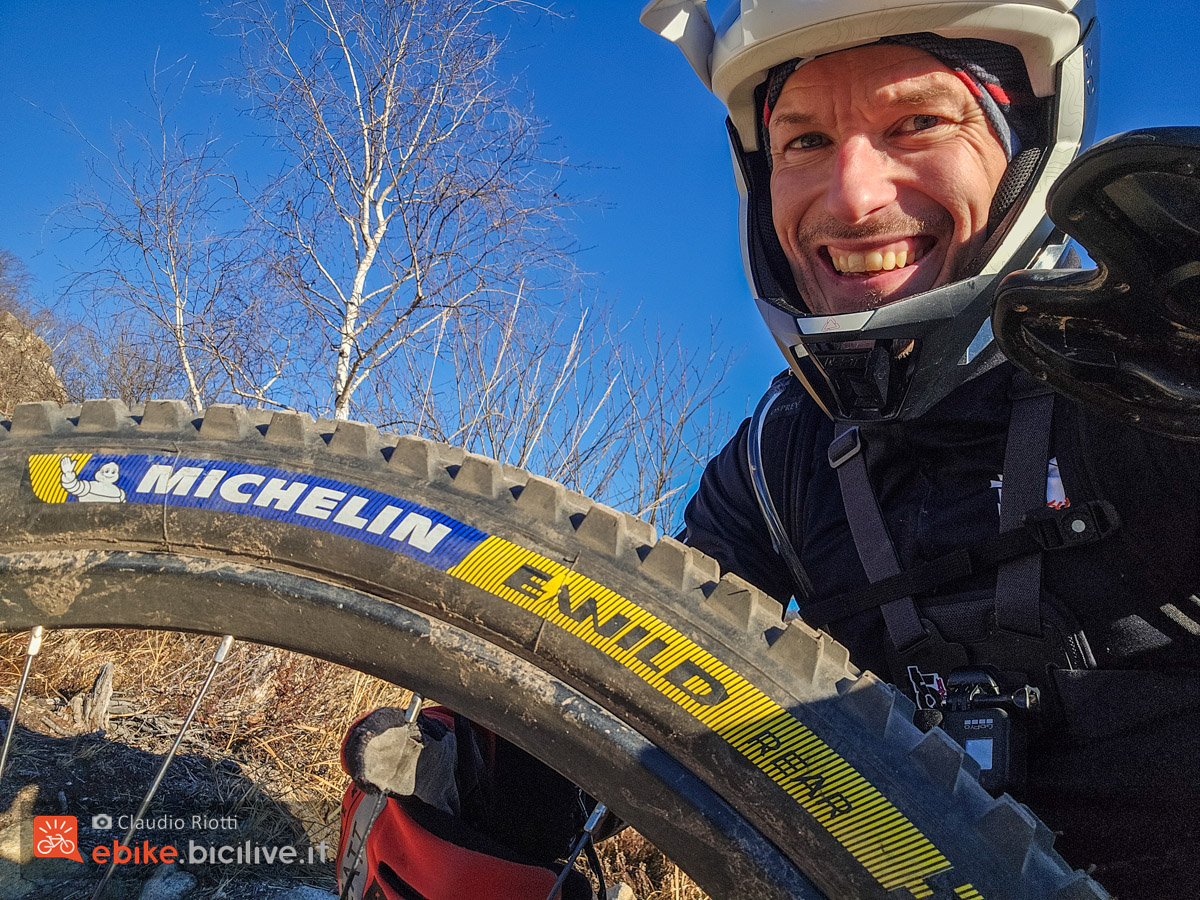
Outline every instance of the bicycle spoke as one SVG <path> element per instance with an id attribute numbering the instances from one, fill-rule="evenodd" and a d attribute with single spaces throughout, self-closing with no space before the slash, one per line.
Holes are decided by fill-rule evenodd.
<path id="1" fill-rule="evenodd" d="M 574 868 L 574 864 L 592 836 L 601 819 L 607 813 L 607 807 L 602 803 L 597 803 L 587 821 L 567 860 L 550 891 L 547 900 L 555 900 L 560 896 L 561 890 L 569 874 Z"/>
<path id="2" fill-rule="evenodd" d="M 180 727 L 172 746 L 166 755 L 154 779 L 144 795 L 141 805 L 132 820 L 129 828 L 120 845 L 127 849 L 136 831 L 138 823 L 146 813 L 166 773 L 176 754 L 186 732 L 212 682 L 218 668 L 225 660 L 234 639 L 232 635 L 224 635 L 215 653 L 208 673 L 196 696 L 190 709 Z M 90 900 L 100 900 L 115 870 L 117 853 L 114 848 L 113 857 Z"/>
<path id="3" fill-rule="evenodd" d="M 3 744 L 3 748 L 0 752 L 0 783 L 2 783 L 4 771 L 18 720 L 19 711 L 22 703 L 24 693 L 34 658 L 40 651 L 44 633 L 44 627 L 39 625 L 34 627 L 31 631 L 24 667 L 19 683 Z"/>
<path id="4" fill-rule="evenodd" d="M 354 848 L 354 853 L 347 866 L 339 866 L 339 881 L 343 872 L 345 872 L 345 879 L 339 894 L 339 900 L 354 900 L 351 895 L 355 874 L 366 848 L 367 840 L 374 824 L 382 810 L 386 801 L 386 795 L 381 791 L 376 791 L 373 801 L 373 807 L 360 840 Z M 404 721 L 407 725 L 415 721 L 420 711 L 423 700 L 421 696 L 414 692 L 405 713 Z"/>

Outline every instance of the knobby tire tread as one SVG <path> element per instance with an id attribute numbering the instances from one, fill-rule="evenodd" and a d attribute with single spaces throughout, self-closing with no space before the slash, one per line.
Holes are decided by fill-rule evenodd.
<path id="1" fill-rule="evenodd" d="M 371 426 L 217 405 L 197 417 L 180 401 L 153 401 L 132 413 L 117 401 L 89 401 L 77 407 L 22 403 L 0 430 L 0 500 L 8 514 L 0 525 L 0 629 L 128 625 L 231 633 L 307 652 L 403 682 L 460 707 L 592 790 L 660 846 L 713 896 L 916 898 L 1103 898 L 1104 890 L 1057 857 L 1049 830 L 1011 797 L 991 798 L 977 785 L 975 763 L 939 729 L 922 735 L 911 723 L 913 705 L 889 685 L 852 665 L 843 646 L 800 622 L 782 626 L 780 604 L 703 556 L 641 522 L 511 466 L 414 437 L 382 435 Z M 356 533 L 321 531 L 296 516 L 266 520 L 164 490 L 163 502 L 89 503 L 46 500 L 45 474 L 62 456 L 120 460 L 199 460 L 292 474 L 300 478 L 380 493 L 470 527 L 486 537 L 452 567 L 360 541 Z M 615 761 L 623 752 L 634 757 L 636 775 Z M 330 494 L 311 517 L 336 508 Z"/>

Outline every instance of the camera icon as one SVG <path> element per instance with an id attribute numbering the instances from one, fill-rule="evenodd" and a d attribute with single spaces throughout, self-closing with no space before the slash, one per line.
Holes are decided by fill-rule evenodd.
<path id="1" fill-rule="evenodd" d="M 106 813 L 93 815 L 91 819 L 91 829 L 95 831 L 105 831 L 113 829 L 113 821 L 111 815 Z"/>

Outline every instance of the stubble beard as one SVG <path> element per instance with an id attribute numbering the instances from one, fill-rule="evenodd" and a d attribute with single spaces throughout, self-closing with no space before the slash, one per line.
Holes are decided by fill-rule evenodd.
<path id="1" fill-rule="evenodd" d="M 806 248 L 805 252 L 814 258 L 809 267 L 824 265 L 817 257 L 817 248 L 840 241 L 859 241 L 884 236 L 948 233 L 953 231 L 953 218 L 948 210 L 939 209 L 936 214 L 925 218 L 914 217 L 897 210 L 861 225 L 847 223 L 831 218 L 819 222 L 803 224 L 796 230 L 792 246 Z M 862 287 L 864 302 L 859 309 L 873 309 L 906 298 L 900 295 L 889 299 L 880 289 Z M 796 283 L 796 287 L 802 298 L 810 295 L 801 267 L 791 264 L 790 268 Z"/>

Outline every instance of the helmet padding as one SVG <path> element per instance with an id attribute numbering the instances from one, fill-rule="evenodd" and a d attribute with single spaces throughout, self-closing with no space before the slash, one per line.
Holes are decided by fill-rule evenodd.
<path id="1" fill-rule="evenodd" d="M 883 37 L 876 43 L 908 46 L 926 53 L 936 59 L 962 80 L 978 103 L 1010 161 L 1025 147 L 1043 145 L 1046 139 L 1044 113 L 1032 90 L 1023 58 L 1014 47 L 987 40 L 967 38 L 948 39 L 930 32 Z M 766 97 L 761 118 L 762 130 L 760 145 L 767 149 L 770 145 L 768 131 L 771 112 L 787 81 L 796 70 L 810 60 L 794 58 L 771 68 L 766 79 Z"/>

